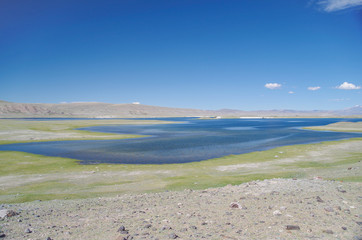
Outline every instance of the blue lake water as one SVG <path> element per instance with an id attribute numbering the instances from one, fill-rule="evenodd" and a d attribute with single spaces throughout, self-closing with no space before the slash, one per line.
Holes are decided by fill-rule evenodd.
<path id="1" fill-rule="evenodd" d="M 139 134 L 150 136 L 145 138 L 114 140 L 98 140 L 64 141 L 0 145 L 0 151 L 20 151 L 51 156 L 66 157 L 81 160 L 82 164 L 112 163 L 123 164 L 156 164 L 181 163 L 199 161 L 220 157 L 232 154 L 239 154 L 268 149 L 288 145 L 312 143 L 358 137 L 362 137 L 362 133 L 351 133 L 304 130 L 300 127 L 324 125 L 341 121 L 361 121 L 361 119 L 236 119 L 224 119 L 202 120 L 191 118 L 162 118 L 162 120 L 170 120 L 180 122 L 175 124 L 145 125 L 122 125 L 89 127 L 80 129 L 91 131 L 114 133 Z"/>

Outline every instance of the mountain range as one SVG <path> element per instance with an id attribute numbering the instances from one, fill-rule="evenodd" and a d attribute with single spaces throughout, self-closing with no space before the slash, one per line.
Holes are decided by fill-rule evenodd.
<path id="1" fill-rule="evenodd" d="M 205 110 L 181 108 L 175 108 L 144 105 L 137 103 L 117 104 L 94 102 L 62 103 L 56 104 L 34 103 L 17 103 L 0 101 L 0 118 L 30 118 L 37 117 L 42 118 L 57 117 L 70 118 L 74 117 L 93 118 L 130 118 L 153 117 L 237 117 L 338 117 L 357 116 L 362 117 L 362 106 L 358 105 L 347 109 L 331 111 L 321 110 L 306 111 L 288 110 L 272 110 L 248 111 L 228 109 L 212 110 Z"/>

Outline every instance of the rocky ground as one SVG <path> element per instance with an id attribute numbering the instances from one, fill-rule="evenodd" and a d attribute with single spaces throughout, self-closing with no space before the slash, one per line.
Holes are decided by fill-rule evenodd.
<path id="1" fill-rule="evenodd" d="M 198 191 L 186 190 L 178 192 L 170 192 L 124 195 L 112 198 L 101 198 L 78 200 L 58 200 L 43 202 L 38 201 L 26 203 L 0 206 L 1 239 L 41 239 L 45 240 L 72 239 L 112 239 L 116 240 L 133 239 L 274 239 L 362 239 L 362 221 L 361 216 L 362 184 L 322 180 L 319 176 L 313 179 L 276 179 L 250 182 L 237 186 L 229 186 Z"/>

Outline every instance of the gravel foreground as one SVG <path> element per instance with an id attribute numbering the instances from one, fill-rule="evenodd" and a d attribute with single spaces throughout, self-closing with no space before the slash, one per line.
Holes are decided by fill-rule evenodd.
<path id="1" fill-rule="evenodd" d="M 39 201 L 19 204 L 5 205 L 0 205 L 0 212 L 3 217 L 0 221 L 0 239 L 39 239 L 44 240 L 75 239 L 110 239 L 115 240 L 162 239 L 351 239 L 355 240 L 362 239 L 362 223 L 360 205 L 362 198 L 362 183 L 352 183 L 332 181 L 325 181 L 317 177 L 313 179 L 275 179 L 245 183 L 238 186 L 229 185 L 225 187 L 194 191 L 188 190 L 177 192 L 170 192 L 123 195 L 111 198 L 99 198 L 79 200 L 56 200 L 43 202 Z"/>

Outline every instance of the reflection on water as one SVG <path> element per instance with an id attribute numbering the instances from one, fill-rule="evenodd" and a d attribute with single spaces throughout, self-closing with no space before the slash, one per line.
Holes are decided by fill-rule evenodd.
<path id="1" fill-rule="evenodd" d="M 1 145 L 0 150 L 20 151 L 51 156 L 57 156 L 78 159 L 84 164 L 106 163 L 149 164 L 182 163 L 205 160 L 232 154 L 238 154 L 268 149 L 280 146 L 298 144 L 310 143 L 356 137 L 361 137 L 362 134 L 354 133 L 309 131 L 300 129 L 300 127 L 322 125 L 340 121 L 359 121 L 359 119 L 264 119 L 256 121 L 252 119 L 224 119 L 202 120 L 190 118 L 167 119 L 181 122 L 177 124 L 147 125 L 131 125 L 101 126 L 81 128 L 85 130 L 111 133 L 142 134 L 152 136 L 144 138 L 116 140 L 59 141 L 55 142 L 32 143 Z"/>

